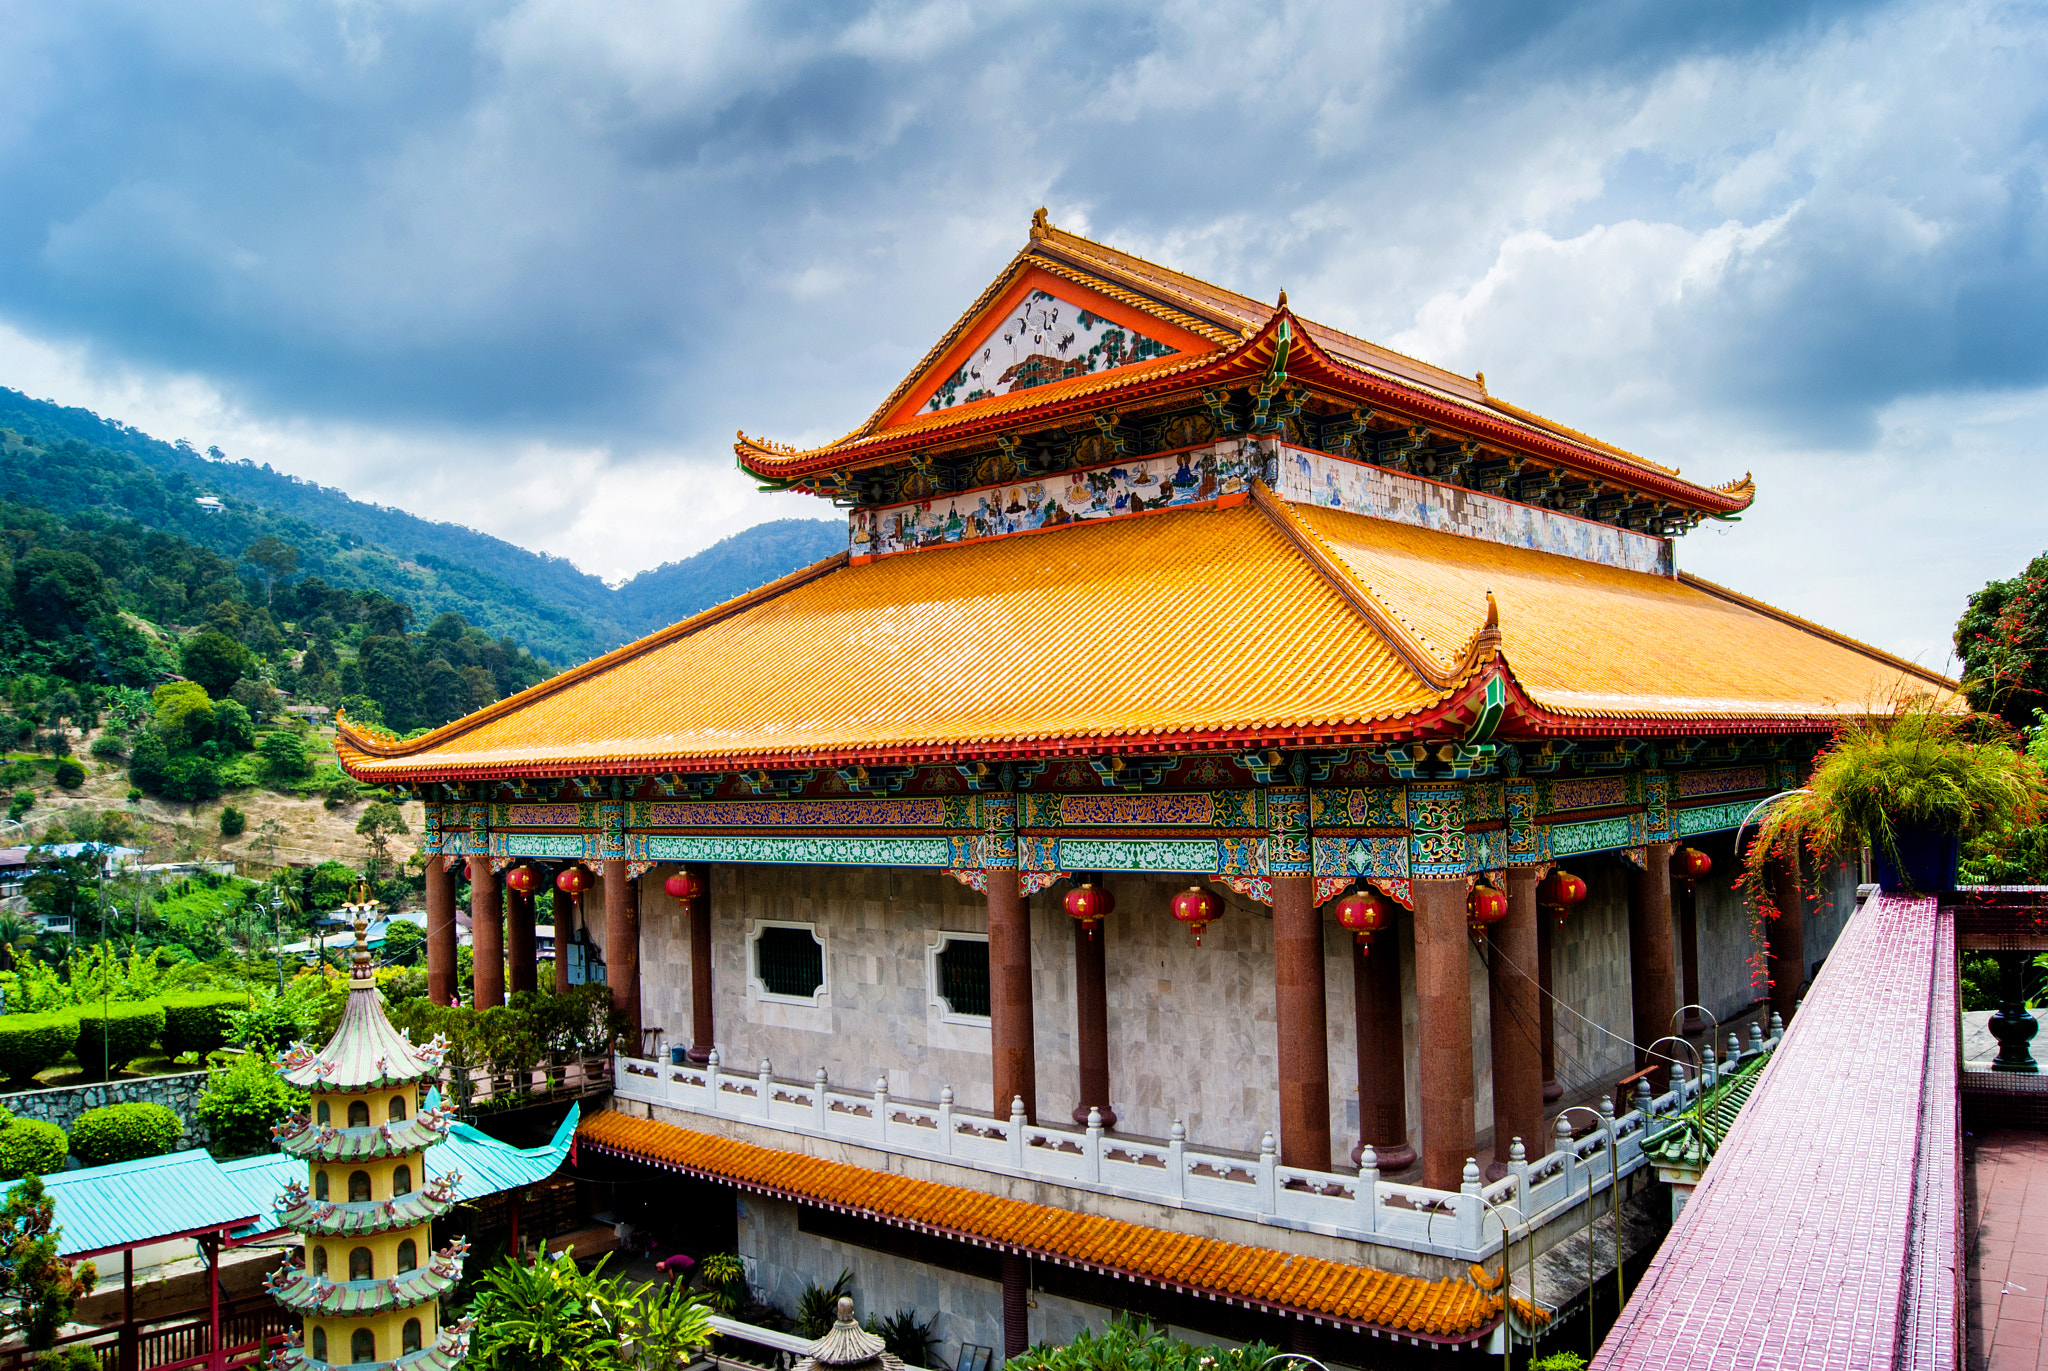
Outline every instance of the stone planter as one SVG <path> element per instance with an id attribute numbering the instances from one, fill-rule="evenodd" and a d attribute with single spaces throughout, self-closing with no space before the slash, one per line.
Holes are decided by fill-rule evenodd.
<path id="1" fill-rule="evenodd" d="M 1898 860 L 1895 864 L 1890 854 L 1879 848 L 1872 848 L 1876 883 L 1885 891 L 1909 890 L 1918 893 L 1944 893 L 1956 889 L 1960 839 L 1954 834 L 1932 824 L 1899 825 L 1895 832 Z"/>

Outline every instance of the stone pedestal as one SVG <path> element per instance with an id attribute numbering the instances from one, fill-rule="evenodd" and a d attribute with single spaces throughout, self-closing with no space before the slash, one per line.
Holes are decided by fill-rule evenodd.
<path id="1" fill-rule="evenodd" d="M 2026 983 L 2034 953 L 1995 953 L 2000 973 L 2000 1007 L 1988 1022 L 1989 1033 L 2001 1044 L 1991 1070 L 1998 1072 L 2036 1074 L 2040 1068 L 2031 1053 L 2030 1044 L 2038 1030 L 2038 1022 L 2026 1009 Z"/>

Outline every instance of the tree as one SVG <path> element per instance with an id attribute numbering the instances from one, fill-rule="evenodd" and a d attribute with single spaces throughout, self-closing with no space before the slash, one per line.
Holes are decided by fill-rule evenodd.
<path id="1" fill-rule="evenodd" d="M 143 730 L 131 750 L 129 761 L 130 778 L 136 787 L 154 793 L 160 792 L 167 773 L 170 761 L 168 749 L 163 738 L 154 728 Z"/>
<path id="2" fill-rule="evenodd" d="M 273 1145 L 269 1129 L 305 1106 L 306 1096 L 285 1082 L 264 1052 L 248 1052 L 235 1057 L 209 1074 L 207 1087 L 194 1109 L 198 1116 L 211 1129 L 216 1140 L 237 1156 L 269 1150 Z"/>
<path id="3" fill-rule="evenodd" d="M 299 550 L 273 535 L 264 535 L 243 550 L 242 559 L 262 571 L 265 578 L 266 608 L 270 605 L 273 583 L 297 573 L 299 563 Z"/>
<path id="4" fill-rule="evenodd" d="M 214 737 L 221 743 L 240 751 L 252 750 L 256 743 L 254 722 L 246 708 L 236 700 L 231 698 L 218 701 L 214 707 Z"/>
<path id="5" fill-rule="evenodd" d="M 409 965 L 416 963 L 424 946 L 424 935 L 418 925 L 408 921 L 392 921 L 385 929 L 381 956 L 387 963 Z"/>
<path id="6" fill-rule="evenodd" d="M 264 759 L 266 771 L 273 780 L 287 780 L 300 779 L 311 774 L 313 767 L 303 738 L 294 730 L 286 728 L 273 729 L 263 740 L 260 749 Z"/>
<path id="7" fill-rule="evenodd" d="M 203 686 L 193 681 L 165 683 L 154 691 L 155 712 L 154 728 L 168 743 L 172 740 L 197 743 L 213 737 L 214 707 Z"/>
<path id="8" fill-rule="evenodd" d="M 359 647 L 357 665 L 364 693 L 378 702 L 387 726 L 398 729 L 412 728 L 418 709 L 419 667 L 408 640 L 402 636 L 370 636 L 363 639 Z"/>
<path id="9" fill-rule="evenodd" d="M 424 672 L 421 693 L 422 722 L 429 726 L 438 726 L 460 717 L 468 711 L 468 686 L 460 672 L 444 658 L 436 657 L 429 662 Z"/>
<path id="10" fill-rule="evenodd" d="M 25 883 L 25 892 L 32 908 L 43 915 L 72 920 L 74 928 L 95 908 L 94 896 L 100 872 L 98 853 L 89 850 L 76 856 L 60 857 L 41 847 L 30 851 L 30 875 Z"/>
<path id="11" fill-rule="evenodd" d="M 410 832 L 399 805 L 390 801 L 375 801 L 366 808 L 357 825 L 357 833 L 365 837 L 367 850 L 365 874 L 372 881 L 376 880 L 388 859 L 389 840 L 391 836 Z"/>
<path id="12" fill-rule="evenodd" d="M 0 1295 L 13 1297 L 16 1306 L 0 1317 L 0 1326 L 21 1333 L 28 1349 L 48 1349 L 71 1315 L 78 1299 L 92 1292 L 98 1275 L 91 1261 L 72 1266 L 57 1254 L 62 1230 L 55 1225 L 54 1203 L 39 1177 L 30 1175 L 9 1189 L 5 1204 L 0 1206 Z"/>
<path id="13" fill-rule="evenodd" d="M 94 619 L 119 612 L 98 565 L 82 553 L 39 548 L 26 553 L 14 564 L 13 599 L 15 610 L 32 636 L 63 637 L 84 631 Z"/>
<path id="14" fill-rule="evenodd" d="M 224 807 L 219 817 L 219 830 L 224 838 L 238 837 L 245 832 L 247 824 L 247 814 L 229 805 Z"/>
<path id="15" fill-rule="evenodd" d="M 182 674 L 203 686 L 209 696 L 217 700 L 227 697 L 237 681 L 255 670 L 255 660 L 249 649 L 233 637 L 216 629 L 211 629 L 187 641 L 181 652 Z"/>

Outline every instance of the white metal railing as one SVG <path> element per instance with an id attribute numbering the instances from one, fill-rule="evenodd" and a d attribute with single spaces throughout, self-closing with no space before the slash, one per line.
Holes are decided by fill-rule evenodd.
<path id="1" fill-rule="evenodd" d="M 1460 1191 L 1453 1192 L 1382 1180 L 1373 1164 L 1356 1174 L 1281 1166 L 1271 1132 L 1256 1156 L 1191 1148 L 1178 1121 L 1164 1142 L 1107 1132 L 1094 1114 L 1087 1128 L 1028 1122 L 1018 1100 L 1007 1120 L 959 1109 L 948 1086 L 935 1104 L 892 1097 L 884 1077 L 868 1093 L 834 1088 L 821 1067 L 809 1083 L 775 1077 L 767 1059 L 751 1075 L 724 1069 L 715 1050 L 706 1064 L 674 1064 L 626 1056 L 617 1057 L 613 1089 L 617 1098 L 1026 1179 L 1475 1262 L 1500 1250 L 1506 1225 L 1515 1239 L 1577 1205 L 1643 1166 L 1642 1142 L 1652 1122 L 1690 1103 L 1715 1076 L 1689 1077 L 1681 1065 L 1674 1088 L 1617 1116 L 1607 1100 L 1601 1110 L 1617 1141 L 1617 1157 L 1609 1161 L 1606 1132 L 1598 1128 L 1577 1139 L 1560 1132 L 1554 1150 L 1535 1158 L 1512 1156 L 1507 1177 L 1483 1186 L 1477 1165 L 1467 1165 Z M 1767 1039 L 1753 1027 L 1750 1043 L 1733 1056 L 1746 1060 L 1776 1048 L 1778 1033 Z M 1487 1204 L 1510 1206 L 1523 1220 L 1508 1226 Z M 1706 1057 L 1706 1073 L 1718 1071 L 1714 1056 Z"/>

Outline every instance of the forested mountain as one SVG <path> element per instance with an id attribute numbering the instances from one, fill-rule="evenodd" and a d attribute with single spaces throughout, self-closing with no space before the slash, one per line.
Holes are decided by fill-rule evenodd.
<path id="1" fill-rule="evenodd" d="M 452 612 L 496 638 L 509 638 L 559 667 L 575 663 L 842 549 L 845 525 L 835 520 L 782 519 L 741 532 L 690 558 L 649 571 L 614 590 L 565 559 L 535 553 L 474 530 L 351 499 L 345 493 L 250 463 L 164 441 L 82 409 L 61 407 L 0 386 L 0 446 L 0 498 L 37 505 L 59 516 L 96 512 L 174 534 L 238 564 L 247 548 L 271 535 L 295 550 L 299 571 L 338 589 L 377 591 L 410 607 L 419 624 Z M 201 605 L 186 622 L 203 618 Z"/>

